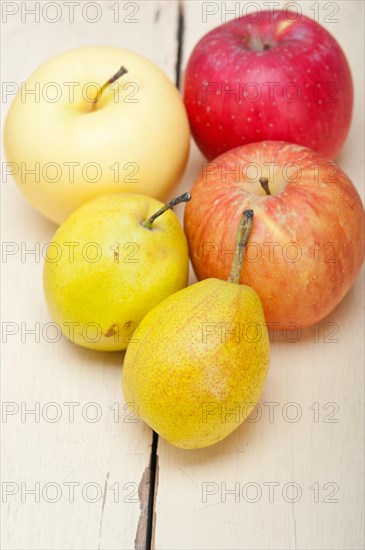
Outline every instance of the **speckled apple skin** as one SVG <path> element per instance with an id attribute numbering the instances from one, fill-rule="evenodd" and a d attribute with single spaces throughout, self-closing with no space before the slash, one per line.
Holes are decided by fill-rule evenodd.
<path id="1" fill-rule="evenodd" d="M 261 142 L 239 147 L 220 156 L 200 173 L 191 189 L 192 201 L 186 206 L 184 225 L 188 241 L 191 260 L 198 280 L 215 277 L 226 280 L 230 270 L 238 220 L 243 209 L 252 208 L 255 216 L 253 227 L 239 282 L 253 286 L 263 303 L 266 320 L 273 329 L 296 329 L 312 325 L 328 315 L 342 299 L 350 288 L 358 274 L 364 261 L 364 209 L 360 198 L 352 182 L 335 164 L 306 148 L 281 142 Z M 267 197 L 258 180 L 260 176 L 268 177 L 272 195 Z"/>
<path id="2" fill-rule="evenodd" d="M 196 45 L 188 61 L 184 82 L 184 99 L 193 135 L 200 149 L 208 159 L 212 159 L 226 151 L 238 146 L 265 140 L 282 140 L 303 145 L 315 150 L 327 158 L 334 159 L 341 149 L 349 130 L 353 105 L 353 85 L 349 65 L 341 48 L 332 35 L 321 25 L 299 13 L 285 10 L 261 11 L 234 19 L 210 31 Z M 269 45 L 267 51 L 253 48 L 253 42 Z"/>
<path id="3" fill-rule="evenodd" d="M 239 426 L 252 410 L 261 395 L 269 364 L 269 341 L 261 303 L 256 293 L 249 287 L 214 279 L 209 279 L 193 285 L 171 296 L 159 304 L 144 318 L 134 336 L 138 341 L 130 344 L 126 353 L 123 370 L 123 389 L 125 400 L 136 404 L 141 418 L 170 443 L 180 448 L 191 449 L 209 446 L 223 439 Z"/>
<path id="4" fill-rule="evenodd" d="M 151 230 L 140 225 L 163 206 L 161 202 L 145 195 L 121 193 L 98 197 L 79 208 L 62 224 L 54 236 L 44 266 L 44 285 L 46 300 L 51 316 L 65 335 L 78 345 L 96 350 L 111 351 L 124 350 L 133 338 L 133 332 L 144 315 L 169 295 L 183 288 L 187 285 L 189 264 L 187 243 L 183 230 L 175 213 L 169 210 L 155 220 Z M 73 333 L 70 332 L 70 323 L 75 323 Z M 75 243 L 72 254 L 69 243 Z"/>

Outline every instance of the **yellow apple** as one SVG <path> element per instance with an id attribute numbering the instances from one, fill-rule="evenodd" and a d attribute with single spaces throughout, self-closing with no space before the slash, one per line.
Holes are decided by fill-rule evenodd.
<path id="1" fill-rule="evenodd" d="M 186 286 L 188 279 L 189 259 L 186 237 L 177 217 L 169 208 L 178 203 L 190 200 L 190 196 L 187 192 L 165 206 L 154 198 L 144 195 L 126 193 L 101 196 L 81 206 L 59 227 L 48 247 L 44 267 L 44 287 L 47 304 L 52 317 L 62 332 L 73 342 L 87 348 L 109 351 L 126 349 L 129 342 L 138 340 L 138 324 L 149 311 L 167 297 Z"/>
<path id="2" fill-rule="evenodd" d="M 162 200 L 166 199 L 182 176 L 188 157 L 190 133 L 188 119 L 178 90 L 159 68 L 141 56 L 128 50 L 110 47 L 87 47 L 69 51 L 50 60 L 40 67 L 20 89 L 11 106 L 5 126 L 5 149 L 8 162 L 7 169 L 33 207 L 56 223 L 60 223 L 83 203 L 102 194 L 125 192 L 143 193 Z M 118 78 L 112 79 L 121 68 Z"/>

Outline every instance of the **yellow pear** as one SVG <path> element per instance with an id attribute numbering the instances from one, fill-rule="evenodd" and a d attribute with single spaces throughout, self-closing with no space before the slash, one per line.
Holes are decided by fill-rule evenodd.
<path id="1" fill-rule="evenodd" d="M 60 227 L 48 247 L 44 267 L 44 287 L 47 304 L 52 317 L 66 336 L 75 343 L 90 349 L 112 351 L 126 349 L 138 324 L 149 311 L 165 298 L 186 286 L 188 279 L 188 268 L 189 260 L 186 238 L 178 219 L 171 209 L 176 204 L 190 200 L 190 195 L 186 193 L 164 205 L 157 200 L 146 195 L 132 194 L 116 194 L 101 196 L 85 204 L 74 212 Z"/>
<path id="2" fill-rule="evenodd" d="M 227 281 L 210 278 L 197 283 L 170 296 L 149 312 L 139 325 L 127 350 L 123 370 L 123 390 L 126 401 L 134 403 L 138 408 L 138 415 L 169 443 L 181 448 L 192 449 L 209 446 L 223 439 L 241 424 L 252 410 L 261 395 L 269 364 L 269 340 L 262 307 L 259 297 L 251 287 L 238 284 L 245 249 L 253 223 L 253 210 L 246 210 L 241 217 L 237 238 L 237 244 L 231 274 Z"/>

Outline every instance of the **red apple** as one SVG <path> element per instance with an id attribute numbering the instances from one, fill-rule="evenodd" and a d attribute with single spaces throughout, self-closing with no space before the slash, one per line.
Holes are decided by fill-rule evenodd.
<path id="1" fill-rule="evenodd" d="M 192 199 L 185 209 L 185 226 L 193 268 L 199 280 L 211 277 L 227 279 L 230 272 L 235 245 L 236 229 L 242 211 L 249 208 L 254 210 L 254 223 L 239 282 L 254 288 L 262 300 L 267 323 L 274 329 L 295 329 L 312 325 L 327 315 L 342 299 L 353 283 L 364 261 L 364 211 L 359 195 L 349 178 L 333 163 L 307 148 L 282 142 L 267 141 L 239 147 L 223 154 L 214 161 L 205 163 L 191 191 Z"/>
<path id="2" fill-rule="evenodd" d="M 330 159 L 334 159 L 341 149 L 349 130 L 353 101 L 353 89 L 350 69 L 344 54 L 335 39 L 319 24 L 305 16 L 285 10 L 261 12 L 244 16 L 217 27 L 202 38 L 191 54 L 186 70 L 184 86 L 184 98 L 193 135 L 200 149 L 207 158 L 211 159 L 234 147 L 264 140 L 282 140 L 307 146 Z"/>

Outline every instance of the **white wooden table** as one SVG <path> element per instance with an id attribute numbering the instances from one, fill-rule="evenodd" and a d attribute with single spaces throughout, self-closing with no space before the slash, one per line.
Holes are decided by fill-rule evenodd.
<path id="1" fill-rule="evenodd" d="M 75 347 L 64 339 L 51 344 L 52 334 L 41 334 L 50 320 L 45 304 L 42 287 L 42 260 L 39 254 L 25 253 L 50 241 L 56 227 L 30 208 L 11 180 L 2 184 L 2 240 L 18 247 L 18 253 L 3 259 L 2 444 L 2 544 L 4 549 L 180 549 L 363 549 L 363 491 L 364 413 L 363 387 L 364 327 L 362 284 L 360 278 L 341 304 L 319 326 L 318 334 L 308 330 L 295 345 L 278 339 L 273 343 L 271 368 L 263 396 L 254 414 L 232 436 L 212 448 L 191 452 L 178 450 L 155 438 L 150 429 L 122 407 L 121 380 L 123 354 L 100 354 Z M 67 2 L 59 1 L 61 17 L 56 24 L 45 20 L 55 17 L 50 6 L 47 18 L 41 15 L 39 23 L 23 10 L 34 8 L 34 2 L 1 2 L 20 8 L 2 24 L 2 79 L 7 82 L 23 82 L 44 60 L 67 49 L 92 44 L 114 45 L 135 50 L 158 64 L 177 83 L 196 40 L 222 21 L 223 3 L 211 3 L 217 12 L 203 20 L 201 1 L 172 1 L 94 2 L 102 13 L 98 22 L 90 22 L 96 17 L 95 6 L 82 11 L 89 2 L 81 0 L 74 7 L 74 23 L 70 23 Z M 314 16 L 337 38 L 349 58 L 355 85 L 355 110 L 350 134 L 338 161 L 363 195 L 364 173 L 363 41 L 364 2 L 336 0 L 328 13 L 323 2 L 300 2 L 303 13 Z M 178 190 L 189 190 L 203 160 L 193 144 L 188 168 Z M 243 9 L 248 2 L 226 2 L 226 9 Z M 327 322 L 338 328 L 331 339 Z M 3 121 L 11 99 L 3 104 Z"/>

